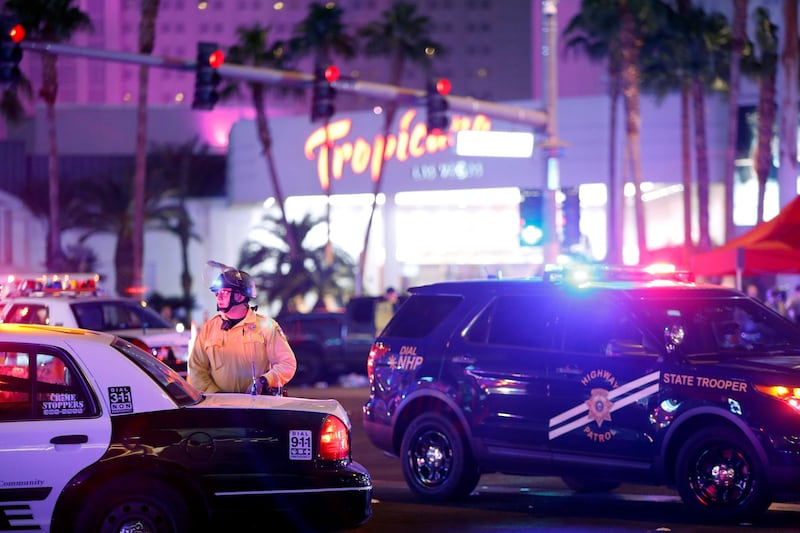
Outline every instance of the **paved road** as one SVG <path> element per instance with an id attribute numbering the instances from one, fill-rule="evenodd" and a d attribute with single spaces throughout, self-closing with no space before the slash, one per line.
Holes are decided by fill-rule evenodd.
<path id="1" fill-rule="evenodd" d="M 573 493 L 556 477 L 527 477 L 492 474 L 483 476 L 476 491 L 464 502 L 441 504 L 421 501 L 414 497 L 404 482 L 398 459 L 386 456 L 369 442 L 361 424 L 361 410 L 368 396 L 368 387 L 347 388 L 332 387 L 327 389 L 302 389 L 291 391 L 292 395 L 321 398 L 335 398 L 344 406 L 351 418 L 353 458 L 365 466 L 372 476 L 374 488 L 373 517 L 359 529 L 359 533 L 458 533 L 496 531 L 507 533 L 529 531 L 592 532 L 624 531 L 688 533 L 727 533 L 731 531 L 800 531 L 800 504 L 774 504 L 763 520 L 755 524 L 726 525 L 700 524 L 688 514 L 674 491 L 665 488 L 624 485 L 612 493 L 581 495 Z"/>

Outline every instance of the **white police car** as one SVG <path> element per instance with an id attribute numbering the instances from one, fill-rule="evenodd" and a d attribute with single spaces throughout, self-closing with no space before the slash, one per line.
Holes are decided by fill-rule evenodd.
<path id="1" fill-rule="evenodd" d="M 105 333 L 37 325 L 0 324 L 0 530 L 185 532 L 207 528 L 233 517 L 274 522 L 281 516 L 297 530 L 315 530 L 322 519 L 325 527 L 355 527 L 367 520 L 371 512 L 371 481 L 368 472 L 350 457 L 350 420 L 338 401 L 234 394 L 202 394 L 174 371 L 126 340 Z"/>
<path id="2" fill-rule="evenodd" d="M 0 321 L 6 323 L 40 324 L 102 331 L 119 336 L 141 347 L 185 376 L 191 337 L 191 333 L 184 330 L 182 325 L 175 327 L 139 300 L 102 294 L 98 282 L 100 277 L 96 274 L 62 274 L 22 275 L 8 276 L 1 291 L 3 304 L 0 308 Z"/>

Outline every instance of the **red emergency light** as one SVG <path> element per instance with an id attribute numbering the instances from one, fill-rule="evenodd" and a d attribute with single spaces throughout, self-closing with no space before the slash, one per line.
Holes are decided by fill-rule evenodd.
<path id="1" fill-rule="evenodd" d="M 19 44 L 20 42 L 24 40 L 26 33 L 24 28 L 21 24 L 17 24 L 9 30 L 9 35 L 11 39 L 15 44 Z"/>

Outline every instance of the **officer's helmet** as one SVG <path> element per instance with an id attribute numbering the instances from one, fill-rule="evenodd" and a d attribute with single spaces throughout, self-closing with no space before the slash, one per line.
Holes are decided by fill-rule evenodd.
<path id="1" fill-rule="evenodd" d="M 256 289 L 254 280 L 250 275 L 243 271 L 232 268 L 229 268 L 222 271 L 213 282 L 210 287 L 211 292 L 216 293 L 222 289 L 229 289 L 234 292 L 244 295 L 249 299 L 254 299 L 256 296 Z"/>

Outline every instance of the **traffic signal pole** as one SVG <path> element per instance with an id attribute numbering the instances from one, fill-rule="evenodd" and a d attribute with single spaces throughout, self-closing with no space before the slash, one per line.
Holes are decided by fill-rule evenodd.
<path id="1" fill-rule="evenodd" d="M 97 49 L 54 43 L 31 42 L 23 41 L 21 47 L 29 51 L 140 65 L 156 68 L 195 72 L 197 61 L 177 58 Z M 446 97 L 450 110 L 467 113 L 482 114 L 492 118 L 528 125 L 538 130 L 544 130 L 548 123 L 548 111 L 532 109 L 463 97 L 448 95 Z M 311 87 L 314 79 L 313 74 L 251 66 L 224 64 L 216 69 L 221 78 L 227 78 L 293 87 Z M 332 83 L 333 88 L 342 93 L 351 93 L 383 100 L 392 100 L 405 105 L 421 106 L 425 104 L 426 91 L 359 80 L 340 79 Z"/>

